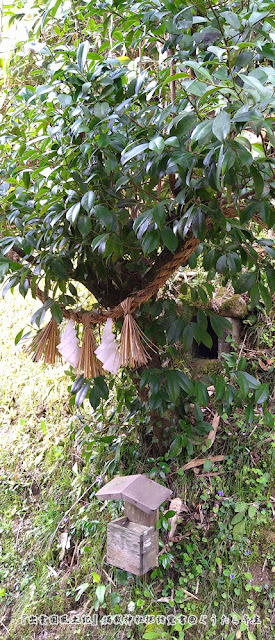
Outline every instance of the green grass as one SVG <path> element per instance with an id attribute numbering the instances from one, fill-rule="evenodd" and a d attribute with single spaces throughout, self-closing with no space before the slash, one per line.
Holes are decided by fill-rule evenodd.
<path id="1" fill-rule="evenodd" d="M 80 412 L 69 405 L 68 379 L 61 364 L 51 367 L 35 363 L 14 345 L 14 338 L 38 304 L 30 299 L 27 304 L 19 297 L 10 295 L 1 303 L 0 432 L 0 632 L 6 640 L 43 639 L 43 625 L 30 625 L 29 615 L 98 615 L 102 623 L 105 616 L 119 614 L 166 616 L 171 626 L 164 625 L 161 618 L 147 624 L 124 626 L 109 624 L 92 627 L 81 624 L 46 626 L 48 639 L 68 640 L 72 638 L 127 639 L 232 640 L 266 640 L 271 637 L 272 607 L 272 578 L 274 574 L 274 530 L 272 526 L 275 504 L 272 494 L 272 462 L 274 458 L 274 440 L 260 413 L 253 428 L 247 428 L 240 412 L 221 421 L 216 439 L 209 453 L 225 456 L 224 461 L 201 474 L 181 470 L 184 457 L 170 463 L 161 458 L 154 460 L 141 453 L 140 437 L 141 429 L 137 416 L 128 417 L 122 408 L 120 414 L 108 420 L 111 406 L 93 413 L 87 406 Z M 159 568 L 141 580 L 106 564 L 106 524 L 121 512 L 121 503 L 99 504 L 94 496 L 99 473 L 106 480 L 108 472 L 125 474 L 136 472 L 148 473 L 157 480 L 165 481 L 184 502 L 185 508 L 180 517 L 173 541 L 168 540 L 168 523 L 163 514 L 161 519 Z M 261 624 L 247 623 L 244 614 L 251 618 L 257 614 Z M 187 617 L 174 624 L 173 617 L 177 613 Z M 112 442 L 105 442 L 101 435 L 114 435 Z M 242 530 L 239 539 L 234 528 L 239 524 Z M 208 455 L 197 447 L 196 457 Z M 192 625 L 190 616 L 197 616 L 197 624 Z M 24 614 L 27 618 L 26 625 L 20 620 Z"/>

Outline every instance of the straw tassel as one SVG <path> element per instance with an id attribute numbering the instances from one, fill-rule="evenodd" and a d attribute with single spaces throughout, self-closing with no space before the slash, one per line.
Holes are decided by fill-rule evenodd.
<path id="1" fill-rule="evenodd" d="M 87 378 L 95 378 L 102 374 L 102 368 L 100 363 L 97 359 L 94 353 L 96 346 L 95 339 L 91 328 L 89 322 L 89 318 L 84 319 L 85 326 L 82 346 L 80 352 L 79 358 L 77 366 L 77 372 L 80 373 L 83 369 L 84 377 Z"/>
<path id="2" fill-rule="evenodd" d="M 58 330 L 57 322 L 52 318 L 46 326 L 38 332 L 27 349 L 26 350 L 27 353 L 32 354 L 32 360 L 36 362 L 40 360 L 44 355 L 44 362 L 50 364 L 54 364 L 56 360 L 56 357 L 59 358 L 59 354 L 57 350 L 57 346 L 60 341 Z"/>
<path id="3" fill-rule="evenodd" d="M 147 346 L 151 349 L 153 348 L 153 344 L 148 339 L 139 327 L 131 314 L 131 298 L 128 298 L 121 303 L 124 313 L 124 320 L 121 333 L 121 345 L 120 349 L 121 361 L 121 365 L 124 366 L 128 365 L 132 368 L 138 367 L 146 364 L 151 357 L 141 343 L 141 337 L 142 337 Z"/>

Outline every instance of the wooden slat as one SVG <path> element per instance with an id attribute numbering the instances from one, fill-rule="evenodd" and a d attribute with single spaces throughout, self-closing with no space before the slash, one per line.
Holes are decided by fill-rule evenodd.
<path id="1" fill-rule="evenodd" d="M 156 482 L 144 476 L 140 475 L 127 487 L 122 491 L 122 496 L 125 501 L 134 505 L 146 513 L 151 513 L 157 509 L 165 501 L 172 496 L 172 491 Z"/>
<path id="2" fill-rule="evenodd" d="M 140 474 L 131 476 L 117 477 L 108 483 L 97 492 L 97 497 L 102 500 L 113 499 L 123 499 L 127 502 L 135 506 L 144 512 L 149 514 L 157 510 L 160 505 L 169 498 L 171 497 L 172 491 L 156 482 Z"/>
<path id="3" fill-rule="evenodd" d="M 117 567 L 133 573 L 135 575 L 142 575 L 158 565 L 157 557 L 158 551 L 158 534 L 153 527 L 147 527 L 141 524 L 131 522 L 124 517 L 108 524 L 107 531 L 107 562 Z"/>
<path id="4" fill-rule="evenodd" d="M 96 495 L 100 500 L 117 499 L 121 499 L 123 490 L 127 488 L 132 482 L 140 476 L 140 474 L 129 476 L 118 476 L 114 478 L 97 492 Z"/>

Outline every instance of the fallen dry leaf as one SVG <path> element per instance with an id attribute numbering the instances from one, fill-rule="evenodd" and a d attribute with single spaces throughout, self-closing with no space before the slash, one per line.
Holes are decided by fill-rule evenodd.
<path id="1" fill-rule="evenodd" d="M 177 525 L 179 517 L 179 514 L 184 511 L 188 513 L 188 509 L 186 506 L 182 501 L 180 498 L 174 498 L 170 503 L 169 507 L 169 511 L 176 511 L 175 515 L 170 518 L 169 521 L 171 525 L 171 529 L 168 536 L 169 540 L 173 538 Z"/>
<path id="2" fill-rule="evenodd" d="M 258 361 L 258 363 L 260 366 L 264 371 L 268 371 L 268 367 L 269 368 L 260 358 Z"/>
<path id="3" fill-rule="evenodd" d="M 204 464 L 206 460 L 209 460 L 213 462 L 219 462 L 223 460 L 224 460 L 225 456 L 223 455 L 218 455 L 216 456 L 208 456 L 207 458 L 195 459 L 190 461 L 183 466 L 182 469 L 185 470 L 191 469 L 200 466 Z"/>
<path id="4" fill-rule="evenodd" d="M 212 421 L 212 425 L 213 429 L 206 435 L 204 444 L 209 448 L 212 446 L 215 440 L 218 426 L 219 426 L 220 418 L 220 417 L 216 412 Z M 209 444 L 205 444 L 209 442 L 207 441 L 210 441 Z"/>
<path id="5" fill-rule="evenodd" d="M 172 599 L 172 596 L 171 598 L 167 597 L 162 597 L 158 599 L 157 598 L 157 602 L 168 603 L 170 603 Z"/>

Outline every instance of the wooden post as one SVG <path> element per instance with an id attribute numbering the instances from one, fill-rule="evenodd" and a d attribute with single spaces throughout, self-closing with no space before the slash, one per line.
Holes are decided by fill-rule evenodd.
<path id="1" fill-rule="evenodd" d="M 150 527 L 151 526 L 155 527 L 156 523 L 159 518 L 159 508 L 149 514 L 146 513 L 134 505 L 126 502 L 125 504 L 124 511 L 125 515 L 130 521 Z"/>

